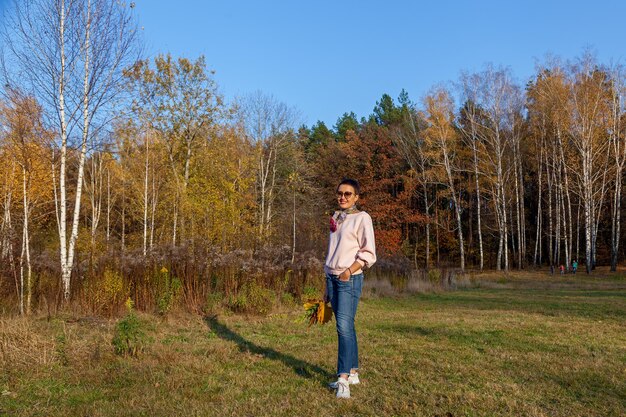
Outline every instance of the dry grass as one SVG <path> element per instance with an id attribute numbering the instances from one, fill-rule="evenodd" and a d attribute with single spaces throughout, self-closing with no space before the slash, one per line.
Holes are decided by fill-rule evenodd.
<path id="1" fill-rule="evenodd" d="M 336 335 L 333 325 L 309 328 L 297 322 L 300 310 L 276 311 L 266 318 L 225 315 L 205 319 L 183 314 L 163 320 L 142 314 L 150 339 L 143 354 L 136 358 L 115 356 L 110 345 L 115 321 L 61 318 L 50 321 L 7 319 L 0 322 L 3 373 L 0 377 L 0 415 L 27 416 L 321 416 L 333 415 L 356 416 L 406 415 L 411 416 L 621 416 L 626 414 L 626 279 L 622 276 L 604 275 L 567 277 L 555 288 L 554 278 L 535 273 L 501 275 L 485 274 L 471 276 L 471 288 L 450 292 L 364 298 L 357 318 L 362 364 L 362 384 L 354 387 L 351 401 L 337 401 L 324 385 L 333 378 L 336 356 Z M 490 283 L 501 287 L 485 288 Z"/>
<path id="2" fill-rule="evenodd" d="M 32 367 L 46 367 L 51 365 L 55 358 L 55 345 L 54 341 L 40 334 L 36 329 L 32 322 L 26 319 L 11 319 L 9 320 L 0 320 L 0 365 L 3 370 L 26 370 Z"/>

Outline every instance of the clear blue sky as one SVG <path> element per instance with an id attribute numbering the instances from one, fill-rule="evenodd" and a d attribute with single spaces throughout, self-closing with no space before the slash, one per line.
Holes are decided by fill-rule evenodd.
<path id="1" fill-rule="evenodd" d="M 522 84 L 533 74 L 536 61 L 551 53 L 566 58 L 574 58 L 589 46 L 595 51 L 600 62 L 619 61 L 626 64 L 626 1 L 534 0 L 417 1 L 323 0 L 310 1 L 192 0 L 135 0 L 139 24 L 143 29 L 148 56 L 163 52 L 191 58 L 204 54 L 210 68 L 216 71 L 215 78 L 226 99 L 260 90 L 298 109 L 304 123 L 310 125 L 319 119 L 331 126 L 342 113 L 353 111 L 360 117 L 369 115 L 383 92 L 396 98 L 403 87 L 416 102 L 435 84 L 458 79 L 461 70 L 478 71 L 488 62 L 510 67 Z"/>

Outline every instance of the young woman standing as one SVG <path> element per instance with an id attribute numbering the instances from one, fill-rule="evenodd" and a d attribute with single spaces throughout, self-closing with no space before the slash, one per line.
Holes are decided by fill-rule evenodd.
<path id="1" fill-rule="evenodd" d="M 363 284 L 363 270 L 372 266 L 376 261 L 374 231 L 371 217 L 365 212 L 357 209 L 356 204 L 360 195 L 360 188 L 358 182 L 352 179 L 345 179 L 339 183 L 336 191 L 339 209 L 335 212 L 330 221 L 330 233 L 327 257 L 325 262 L 326 284 L 325 298 L 330 301 L 335 315 L 338 337 L 337 381 L 330 384 L 330 387 L 337 390 L 337 398 L 350 398 L 350 384 L 359 384 L 358 366 L 358 346 L 354 322 Z"/>

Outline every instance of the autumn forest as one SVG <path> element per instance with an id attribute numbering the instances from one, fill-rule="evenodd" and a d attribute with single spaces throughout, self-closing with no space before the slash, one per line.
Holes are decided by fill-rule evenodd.
<path id="1" fill-rule="evenodd" d="M 64 305 L 98 314 L 114 314 L 130 296 L 137 308 L 164 313 L 178 304 L 198 312 L 212 302 L 223 301 L 236 311 L 259 308 L 262 299 L 298 296 L 320 283 L 329 221 L 336 204 L 334 187 L 344 176 L 359 179 L 363 192 L 359 206 L 373 217 L 379 259 L 371 274 L 405 276 L 417 271 L 438 268 L 504 270 L 580 266 L 578 271 L 592 274 L 596 265 L 608 265 L 613 271 L 624 258 L 621 221 L 624 166 L 626 162 L 626 71 L 621 67 L 601 62 L 585 51 L 577 57 L 545 59 L 528 82 L 520 83 L 509 68 L 488 65 L 476 73 L 464 72 L 457 79 L 412 97 L 404 90 L 380 96 L 370 115 L 359 118 L 348 108 L 331 127 L 322 122 L 304 126 L 296 109 L 261 91 L 241 97 L 223 97 L 216 75 L 203 57 L 144 56 L 131 8 L 111 0 L 92 2 L 31 0 L 18 3 L 3 28 L 3 89 L 0 101 L 0 290 L 3 313 L 19 314 L 56 309 Z"/>

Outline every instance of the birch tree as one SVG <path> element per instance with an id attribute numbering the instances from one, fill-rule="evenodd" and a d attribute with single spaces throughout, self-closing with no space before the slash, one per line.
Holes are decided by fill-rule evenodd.
<path id="1" fill-rule="evenodd" d="M 480 109 L 472 101 L 467 100 L 464 105 L 459 116 L 459 126 L 463 141 L 471 150 L 472 159 L 471 164 L 473 170 L 476 196 L 477 220 L 477 228 L 479 247 L 479 267 L 482 271 L 484 267 L 484 259 L 482 214 L 481 179 L 484 175 L 480 162 L 479 155 L 484 154 L 485 150 L 480 138 L 479 131 L 481 123 L 482 113 Z M 464 96 L 466 91 L 472 91 L 469 83 L 473 82 L 465 74 L 462 78 L 462 90 Z"/>
<path id="2" fill-rule="evenodd" d="M 484 117 L 475 120 L 480 123 L 476 132 L 485 147 L 484 159 L 486 174 L 486 178 L 489 182 L 499 235 L 498 250 L 496 267 L 499 271 L 503 265 L 505 270 L 509 269 L 508 247 L 509 243 L 509 209 L 507 184 L 512 171 L 512 164 L 510 160 L 512 136 L 514 132 L 515 124 L 523 104 L 520 89 L 513 83 L 510 71 L 505 69 L 498 69 L 488 66 L 484 71 L 469 76 L 472 82 L 465 83 L 465 97 L 483 110 Z"/>
<path id="3" fill-rule="evenodd" d="M 59 152 L 57 217 L 63 290 L 65 301 L 70 298 L 70 282 L 73 266 L 78 233 L 85 162 L 90 138 L 108 121 L 122 86 L 122 68 L 137 58 L 137 31 L 131 11 L 134 3 L 129 6 L 114 0 L 25 0 L 14 2 L 4 34 L 6 49 L 4 57 L 8 67 L 7 83 L 19 85 L 27 92 L 34 95 L 43 107 L 47 126 L 56 133 L 56 142 Z M 71 200 L 67 172 L 70 155 L 76 159 L 78 174 L 73 189 L 73 203 Z"/>
<path id="4" fill-rule="evenodd" d="M 272 97 L 258 91 L 242 99 L 240 106 L 240 119 L 243 123 L 246 134 L 250 141 L 256 146 L 257 165 L 258 228 L 258 240 L 264 240 L 271 236 L 274 213 L 274 202 L 276 197 L 278 162 L 281 155 L 290 138 L 294 136 L 294 128 L 297 118 L 296 111 Z"/>
<path id="5" fill-rule="evenodd" d="M 146 131 L 151 130 L 157 133 L 166 149 L 173 180 L 176 185 L 176 198 L 172 208 L 172 226 L 171 241 L 174 246 L 179 239 L 179 221 L 190 178 L 192 158 L 200 145 L 200 141 L 209 135 L 215 124 L 222 117 L 223 107 L 223 99 L 218 93 L 216 84 L 212 77 L 213 72 L 207 73 L 205 59 L 203 55 L 194 61 L 184 58 L 173 59 L 170 54 L 156 56 L 153 67 L 148 60 L 139 61 L 125 73 L 132 84 L 131 88 L 134 93 L 133 109 Z"/>
<path id="6" fill-rule="evenodd" d="M 22 235 L 19 262 L 19 309 L 21 314 L 29 314 L 31 310 L 32 290 L 32 278 L 31 245 L 32 213 L 39 205 L 48 203 L 50 198 L 48 169 L 49 161 L 47 157 L 50 140 L 49 134 L 43 129 L 41 117 L 41 108 L 32 97 L 26 96 L 20 91 L 9 89 L 7 93 L 7 102 L 0 106 L 0 124 L 6 126 L 4 147 L 6 154 L 12 161 L 15 166 L 20 168 L 19 176 L 14 170 L 9 170 L 14 176 L 8 179 L 21 189 L 22 227 Z M 45 218 L 45 214 L 37 213 L 40 219 Z"/>
<path id="7" fill-rule="evenodd" d="M 579 62 L 571 67 L 569 83 L 568 108 L 570 113 L 569 135 L 581 170 L 574 171 L 577 178 L 578 189 L 583 209 L 586 267 L 587 273 L 591 272 L 594 260 L 594 253 L 593 249 L 597 233 L 597 223 L 606 189 L 606 173 L 609 149 L 609 141 L 605 140 L 607 116 L 610 112 L 611 96 L 607 87 L 609 85 L 606 72 L 598 69 L 593 59 L 585 55 Z"/>
<path id="8" fill-rule="evenodd" d="M 2 260 L 3 264 L 12 263 L 13 247 L 13 229 L 11 211 L 14 190 L 13 187 L 12 180 L 15 174 L 16 165 L 15 160 L 12 159 L 6 162 L 10 163 L 10 168 L 5 169 L 3 177 L 3 190 L 2 201 L 3 205 L 2 216 L 2 221 L 0 225 L 0 260 Z"/>
<path id="9" fill-rule="evenodd" d="M 33 138 L 36 134 L 35 130 L 37 121 L 38 111 L 36 104 L 13 89 L 9 94 L 9 103 L 1 109 L 3 123 L 8 129 L 9 146 L 13 152 L 12 158 L 21 167 L 21 182 L 23 211 L 22 224 L 22 238 L 20 258 L 19 309 L 21 315 L 30 314 L 32 268 L 30 254 L 30 237 L 29 216 L 31 204 L 30 199 L 31 175 L 31 157 Z"/>
<path id="10" fill-rule="evenodd" d="M 625 109 L 624 95 L 626 92 L 626 81 L 623 67 L 619 66 L 612 69 L 611 74 L 611 93 L 609 127 L 609 134 L 611 150 L 614 166 L 613 182 L 614 186 L 611 216 L 611 250 L 610 267 L 611 271 L 616 271 L 618 258 L 621 232 L 621 204 L 623 181 L 624 166 L 626 163 L 626 137 L 623 120 Z"/>
<path id="11" fill-rule="evenodd" d="M 457 193 L 456 178 L 457 164 L 456 159 L 458 140 L 454 125 L 453 101 L 448 91 L 440 87 L 425 98 L 425 109 L 424 116 L 427 126 L 423 133 L 424 137 L 435 156 L 431 159 L 443 170 L 446 183 L 453 203 L 457 226 L 461 270 L 465 270 L 465 255 L 461 212 L 460 199 Z"/>
<path id="12" fill-rule="evenodd" d="M 572 254 L 573 236 L 572 206 L 573 190 L 570 181 L 570 173 L 574 168 L 571 151 L 567 146 L 568 139 L 566 135 L 569 123 L 567 105 L 568 89 L 565 75 L 558 61 L 547 68 L 541 68 L 536 78 L 529 86 L 527 94 L 527 106 L 537 162 L 537 208 L 537 224 L 534 260 L 541 259 L 541 244 L 543 237 L 541 230 L 543 223 L 543 203 L 546 199 L 547 218 L 548 226 L 545 230 L 550 265 L 554 266 L 559 263 L 561 240 L 564 240 L 565 263 L 569 265 Z"/>
<path id="13" fill-rule="evenodd" d="M 424 123 L 421 119 L 419 113 L 412 108 L 408 108 L 403 112 L 404 118 L 402 126 L 394 131 L 394 144 L 418 179 L 421 189 L 421 195 L 424 206 L 424 214 L 426 215 L 425 228 L 425 268 L 427 271 L 430 267 L 430 251 L 431 215 L 430 211 L 434 202 L 429 198 L 430 186 L 432 181 L 431 162 L 426 152 L 424 140 L 421 134 L 421 130 L 425 128 Z"/>
<path id="14" fill-rule="evenodd" d="M 104 175 L 105 167 L 110 156 L 107 152 L 94 152 L 88 159 L 84 177 L 84 185 L 90 207 L 89 225 L 91 240 L 91 259 L 93 257 L 96 244 L 97 232 L 102 212 L 102 201 L 104 197 Z"/>

